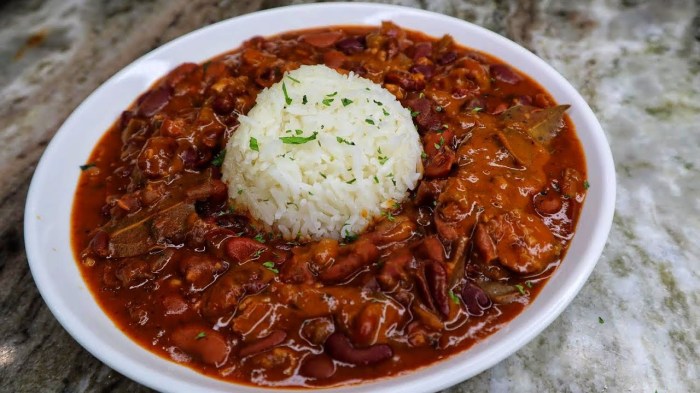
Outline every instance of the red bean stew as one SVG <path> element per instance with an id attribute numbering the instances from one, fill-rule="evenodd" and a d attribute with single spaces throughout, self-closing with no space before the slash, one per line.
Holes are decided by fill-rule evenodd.
<path id="1" fill-rule="evenodd" d="M 395 375 L 443 359 L 489 336 L 521 312 L 534 299 L 560 262 L 573 235 L 588 184 L 582 148 L 564 111 L 537 83 L 494 57 L 457 45 L 450 36 L 435 39 L 385 22 L 379 27 L 332 27 L 286 33 L 269 38 L 253 37 L 237 49 L 201 64 L 183 63 L 145 92 L 103 136 L 82 171 L 73 210 L 73 244 L 84 276 L 95 297 L 116 325 L 145 348 L 208 375 L 241 383 L 274 386 L 329 386 Z M 284 241 L 278 234 L 260 232 L 246 215 L 229 205 L 226 185 L 220 180 L 223 149 L 237 125 L 237 115 L 251 109 L 258 93 L 302 64 L 324 64 L 343 73 L 353 72 L 382 85 L 411 110 L 424 147 L 424 177 L 408 198 L 362 234 L 310 242 Z"/>

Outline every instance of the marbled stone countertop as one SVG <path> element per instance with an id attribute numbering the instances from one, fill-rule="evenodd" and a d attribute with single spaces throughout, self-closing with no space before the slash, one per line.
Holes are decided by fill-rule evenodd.
<path id="1" fill-rule="evenodd" d="M 618 197 L 614 226 L 600 262 L 582 291 L 564 313 L 535 340 L 491 369 L 449 390 L 453 392 L 489 391 L 498 392 L 558 391 L 565 392 L 700 392 L 700 326 L 700 2 L 689 0 L 465 1 L 451 0 L 420 1 L 404 0 L 395 3 L 447 13 L 496 31 L 527 47 L 559 70 L 587 99 L 600 120 L 612 146 L 618 177 Z M 40 297 L 29 272 L 22 240 L 22 216 L 28 185 L 38 159 L 51 137 L 71 111 L 104 80 L 144 53 L 180 35 L 219 20 L 262 9 L 309 1 L 260 0 L 246 1 L 207 0 L 101 1 L 74 0 L 11 0 L 0 3 L 0 229 L 0 392 L 146 392 L 145 388 L 109 369 L 80 347 L 55 320 Z"/>

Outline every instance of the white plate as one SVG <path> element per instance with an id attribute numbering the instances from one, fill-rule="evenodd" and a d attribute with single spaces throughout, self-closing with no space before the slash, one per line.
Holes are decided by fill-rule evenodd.
<path id="1" fill-rule="evenodd" d="M 472 377 L 507 357 L 535 337 L 559 315 L 579 291 L 593 269 L 603 249 L 612 221 L 615 196 L 615 178 L 612 156 L 602 129 L 586 102 L 564 78 L 542 60 L 518 45 L 490 31 L 454 18 L 419 10 L 388 5 L 336 3 L 286 7 L 246 15 L 221 22 L 183 36 L 138 59 L 111 78 L 86 99 L 63 124 L 47 148 L 34 174 L 25 210 L 25 243 L 32 273 L 45 302 L 62 325 L 84 348 L 115 370 L 147 386 L 162 391 L 213 392 L 261 392 L 259 388 L 233 384 L 207 377 L 188 368 L 160 357 L 139 346 L 120 331 L 100 308 L 84 283 L 71 250 L 70 233 L 70 213 L 80 171 L 78 166 L 85 163 L 98 140 L 127 106 L 156 80 L 182 62 L 200 62 L 237 47 L 245 40 L 255 35 L 269 36 L 280 32 L 317 26 L 357 24 L 377 25 L 386 20 L 435 36 L 450 34 L 460 43 L 496 56 L 532 77 L 551 93 L 558 102 L 572 104 L 569 112 L 585 151 L 588 175 L 591 184 L 576 233 L 565 259 L 534 302 L 507 326 L 470 349 L 433 365 L 400 376 L 354 386 L 335 388 L 339 392 L 427 392 L 442 389 Z"/>

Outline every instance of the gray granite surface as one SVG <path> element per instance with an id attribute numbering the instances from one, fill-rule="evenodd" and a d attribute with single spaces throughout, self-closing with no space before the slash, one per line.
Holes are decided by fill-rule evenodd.
<path id="1" fill-rule="evenodd" d="M 617 168 L 618 196 L 614 226 L 602 257 L 586 286 L 563 314 L 535 340 L 493 368 L 453 388 L 450 392 L 527 392 L 534 391 L 579 392 L 700 392 L 699 360 L 700 338 L 700 83 L 700 1 L 645 0 L 511 1 L 406 0 L 393 2 L 453 15 L 505 35 L 535 52 L 559 70 L 582 93 L 597 114 L 610 140 Z M 22 215 L 28 184 L 41 153 L 64 119 L 88 94 L 118 70 L 146 52 L 174 38 L 212 22 L 253 11 L 307 1 L 260 0 L 248 1 L 205 0 L 103 1 L 75 0 L 13 0 L 0 2 L 0 252 L 0 392 L 145 392 L 149 390 L 109 369 L 81 348 L 58 324 L 40 297 L 29 272 L 22 240 Z"/>

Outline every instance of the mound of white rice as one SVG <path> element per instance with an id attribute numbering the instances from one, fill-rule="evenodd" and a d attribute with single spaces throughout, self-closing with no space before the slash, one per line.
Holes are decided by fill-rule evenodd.
<path id="1" fill-rule="evenodd" d="M 223 179 L 228 185 L 229 195 L 237 209 L 247 209 L 251 216 L 270 229 L 277 229 L 286 239 L 331 237 L 338 238 L 361 232 L 385 208 L 407 196 L 407 191 L 415 187 L 422 173 L 420 140 L 409 111 L 401 106 L 394 96 L 379 85 L 353 74 L 345 76 L 323 65 L 302 67 L 285 75 L 282 81 L 259 93 L 255 105 L 246 116 L 240 116 L 240 126 L 228 142 L 223 168 Z"/>

